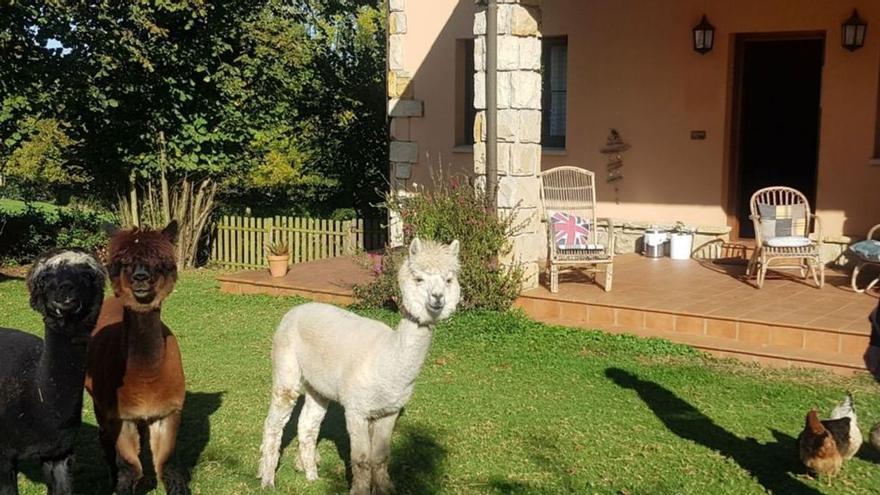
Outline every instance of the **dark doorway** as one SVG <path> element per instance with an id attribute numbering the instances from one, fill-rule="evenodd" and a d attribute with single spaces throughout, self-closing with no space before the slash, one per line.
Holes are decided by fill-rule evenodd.
<path id="1" fill-rule="evenodd" d="M 760 188 L 780 185 L 792 187 L 804 193 L 815 209 L 816 184 L 818 157 L 821 79 L 824 49 L 824 35 L 804 36 L 786 39 L 775 35 L 742 38 L 737 41 L 737 68 L 739 112 L 735 143 L 734 194 L 740 238 L 754 238 L 754 230 L 749 215 L 749 202 L 752 194 Z"/>

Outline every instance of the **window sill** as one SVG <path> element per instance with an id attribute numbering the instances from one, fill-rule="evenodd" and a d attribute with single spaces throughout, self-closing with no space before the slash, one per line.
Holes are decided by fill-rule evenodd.
<path id="1" fill-rule="evenodd" d="M 542 155 L 559 156 L 563 156 L 567 155 L 567 150 L 564 148 L 546 147 L 542 147 Z"/>
<path id="2" fill-rule="evenodd" d="M 473 152 L 474 146 L 472 145 L 456 145 L 452 150 L 453 153 L 468 153 L 472 154 Z"/>

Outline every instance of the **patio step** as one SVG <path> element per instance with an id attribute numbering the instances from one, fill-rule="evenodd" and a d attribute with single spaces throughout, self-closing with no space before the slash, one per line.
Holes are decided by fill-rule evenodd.
<path id="1" fill-rule="evenodd" d="M 531 317 L 543 322 L 649 337 L 659 337 L 694 347 L 722 357 L 732 357 L 775 367 L 803 367 L 820 368 L 846 374 L 865 370 L 862 357 L 870 338 L 863 332 L 802 325 L 793 325 L 671 311 L 649 310 L 625 306 L 553 300 L 545 297 L 521 296 L 515 303 Z"/>

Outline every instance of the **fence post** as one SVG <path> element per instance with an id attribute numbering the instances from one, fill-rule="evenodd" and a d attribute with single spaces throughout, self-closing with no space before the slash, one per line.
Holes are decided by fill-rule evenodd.
<path id="1" fill-rule="evenodd" d="M 345 234 L 344 239 L 344 251 L 346 255 L 350 255 L 354 253 L 354 237 L 355 233 L 352 224 L 352 220 L 344 220 L 342 229 Z"/>
<path id="2" fill-rule="evenodd" d="M 264 218 L 264 234 L 263 247 L 262 251 L 261 256 L 264 262 L 264 264 L 268 263 L 267 250 L 271 244 L 271 243 L 276 242 L 273 235 L 274 233 L 274 222 L 272 217 L 267 217 L 269 218 Z"/>

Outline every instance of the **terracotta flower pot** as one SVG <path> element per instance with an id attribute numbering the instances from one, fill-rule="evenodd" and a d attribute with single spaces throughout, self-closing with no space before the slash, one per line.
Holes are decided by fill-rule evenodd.
<path id="1" fill-rule="evenodd" d="M 289 255 L 268 255 L 267 257 L 269 266 L 269 270 L 272 277 L 284 277 L 286 274 L 288 269 Z"/>

